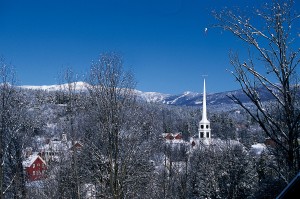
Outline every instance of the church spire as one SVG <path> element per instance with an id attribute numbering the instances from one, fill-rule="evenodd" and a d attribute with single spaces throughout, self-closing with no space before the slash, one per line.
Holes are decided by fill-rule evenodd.
<path id="1" fill-rule="evenodd" d="M 202 121 L 208 121 L 207 118 L 206 102 L 206 93 L 205 78 L 204 80 L 203 95 L 203 102 L 202 117 Z"/>
<path id="2" fill-rule="evenodd" d="M 199 123 L 198 131 L 199 135 L 199 139 L 206 139 L 206 140 L 211 138 L 211 134 L 210 123 L 207 118 L 206 100 L 206 89 L 205 80 L 204 78 L 203 95 L 202 112 L 202 118 L 200 122 Z"/>

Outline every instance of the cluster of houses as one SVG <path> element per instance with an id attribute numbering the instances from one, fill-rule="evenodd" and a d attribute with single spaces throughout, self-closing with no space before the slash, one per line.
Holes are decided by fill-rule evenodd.
<path id="1" fill-rule="evenodd" d="M 211 136 L 211 132 L 210 123 L 207 117 L 205 79 L 204 82 L 203 94 L 202 113 L 202 118 L 199 122 L 198 128 L 198 132 L 188 140 L 183 139 L 182 133 L 163 133 L 162 137 L 166 145 L 168 150 L 164 152 L 165 165 L 168 167 L 172 167 L 176 166 L 180 169 L 186 162 L 193 150 L 200 147 L 200 148 L 204 147 L 205 148 L 209 146 L 215 149 L 221 150 L 227 146 L 234 146 L 241 145 L 240 141 L 234 140 L 229 140 L 213 139 Z M 275 147 L 274 141 L 270 139 L 266 139 L 264 143 L 258 143 L 251 146 L 250 153 L 254 155 L 259 155 L 266 150 L 266 146 Z"/>
<path id="2" fill-rule="evenodd" d="M 78 150 L 82 147 L 82 143 L 78 141 L 72 142 L 74 141 L 68 141 L 66 134 L 62 134 L 62 138 L 60 139 L 57 138 L 47 139 L 44 144 L 39 147 L 37 151 L 33 152 L 32 147 L 27 147 L 24 152 L 23 168 L 24 168 L 26 179 L 29 182 L 41 180 L 47 178 L 47 171 L 49 164 L 54 163 L 60 161 L 62 157 L 66 157 L 70 155 L 73 151 Z"/>
<path id="3" fill-rule="evenodd" d="M 182 136 L 181 133 L 176 133 L 174 134 L 170 133 L 166 133 L 162 135 L 165 140 L 166 143 L 173 144 L 189 144 L 193 147 L 196 145 L 202 144 L 206 145 L 210 145 L 211 141 L 212 141 L 211 136 L 211 132 L 210 123 L 208 119 L 207 118 L 206 97 L 206 94 L 205 79 L 204 81 L 203 94 L 202 113 L 202 118 L 200 122 L 199 121 L 198 134 L 192 137 L 189 142 L 184 141 Z"/>

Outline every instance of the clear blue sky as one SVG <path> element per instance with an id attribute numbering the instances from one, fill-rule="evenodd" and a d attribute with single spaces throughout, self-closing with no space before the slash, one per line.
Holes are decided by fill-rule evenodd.
<path id="1" fill-rule="evenodd" d="M 130 68 L 134 72 L 137 83 L 137 89 L 144 91 L 152 91 L 176 94 L 186 91 L 202 92 L 203 74 L 207 75 L 207 93 L 232 90 L 238 88 L 233 78 L 226 70 L 230 68 L 228 55 L 229 49 L 235 49 L 239 43 L 237 39 L 228 34 L 216 29 L 208 29 L 207 34 L 204 33 L 204 29 L 213 23 L 212 10 L 224 7 L 252 5 L 254 1 L 193 0 L 68 0 L 0 0 L 0 54 L 15 66 L 20 85 L 45 85 L 56 84 L 59 71 L 64 67 L 70 66 L 74 68 L 77 73 L 82 74 L 88 69 L 92 61 L 98 58 L 99 54 L 106 51 L 116 51 L 123 55 L 126 68 Z"/>

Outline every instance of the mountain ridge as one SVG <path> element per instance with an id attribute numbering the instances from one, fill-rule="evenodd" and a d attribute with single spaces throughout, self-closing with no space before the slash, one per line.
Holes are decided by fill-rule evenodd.
<path id="1" fill-rule="evenodd" d="M 144 101 L 150 103 L 159 103 L 168 105 L 181 106 L 202 106 L 202 102 L 203 94 L 201 93 L 186 91 L 180 94 L 168 94 L 156 92 L 146 92 L 134 89 L 134 93 L 139 100 Z M 245 103 L 250 102 L 249 98 L 245 95 L 241 89 L 237 89 L 239 90 L 228 91 L 213 93 L 206 93 L 207 101 L 207 106 L 224 105 L 230 105 L 235 103 L 227 96 L 233 94 L 239 98 Z M 48 85 L 36 86 L 24 85 L 18 87 L 25 89 L 52 91 L 68 90 L 68 84 L 59 84 L 55 85 Z M 76 90 L 81 91 L 87 90 L 88 83 L 84 82 L 75 82 L 70 85 Z M 262 95 L 262 100 L 264 101 L 272 99 L 268 94 L 261 89 L 260 92 Z"/>

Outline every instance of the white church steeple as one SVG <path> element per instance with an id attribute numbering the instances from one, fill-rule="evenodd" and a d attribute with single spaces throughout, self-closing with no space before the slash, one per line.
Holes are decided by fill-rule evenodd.
<path id="1" fill-rule="evenodd" d="M 203 96 L 202 119 L 199 123 L 198 131 L 199 135 L 199 139 L 202 140 L 209 140 L 211 138 L 211 134 L 210 123 L 207 118 L 206 101 L 206 93 L 205 78 L 204 81 Z"/>

